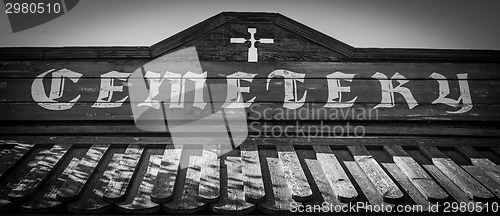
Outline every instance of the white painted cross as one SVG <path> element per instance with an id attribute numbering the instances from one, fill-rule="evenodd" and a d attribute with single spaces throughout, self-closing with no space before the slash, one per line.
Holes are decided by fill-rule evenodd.
<path id="1" fill-rule="evenodd" d="M 254 34 L 257 32 L 256 28 L 248 28 L 248 32 L 249 32 L 251 36 L 250 39 L 240 38 L 230 38 L 230 42 L 233 43 L 245 43 L 246 41 L 250 41 L 251 45 L 251 46 L 248 50 L 248 62 L 257 62 L 258 60 L 257 48 L 255 46 L 255 42 L 266 43 L 274 43 L 274 40 L 272 39 L 262 38 L 258 40 L 255 40 Z"/>

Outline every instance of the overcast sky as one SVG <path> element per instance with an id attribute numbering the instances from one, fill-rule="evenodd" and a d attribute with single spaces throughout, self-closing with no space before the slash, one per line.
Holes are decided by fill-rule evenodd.
<path id="1" fill-rule="evenodd" d="M 277 12 L 282 14 L 339 40 L 356 47 L 405 48 L 487 49 L 500 50 L 500 0 L 494 0 L 346 0 L 342 1 L 330 0 L 187 0 L 178 1 L 157 0 L 80 0 L 79 4 L 67 14 L 43 25 L 17 33 L 12 33 L 6 14 L 0 12 L 0 46 L 149 46 L 223 11 L 268 12 Z"/>

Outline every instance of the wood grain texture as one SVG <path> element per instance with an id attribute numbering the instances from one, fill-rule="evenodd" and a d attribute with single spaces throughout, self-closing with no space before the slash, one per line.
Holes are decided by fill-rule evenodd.
<path id="1" fill-rule="evenodd" d="M 446 156 L 435 147 L 420 147 L 420 149 L 432 162 L 438 169 L 466 193 L 471 198 L 477 201 L 483 201 L 490 200 L 495 196 L 483 186 L 469 174 L 465 171 L 457 164 L 452 160 Z"/>
<path id="2" fill-rule="evenodd" d="M 18 202 L 26 199 L 33 195 L 36 191 L 47 179 L 55 169 L 72 145 L 68 144 L 66 145 L 56 145 L 51 149 L 49 154 L 44 157 L 40 160 L 36 162 L 36 166 L 25 176 L 21 180 L 17 186 L 10 192 L 8 196 L 10 200 Z"/>
<path id="3" fill-rule="evenodd" d="M 368 177 L 365 173 L 359 166 L 357 162 L 349 161 L 344 161 L 344 163 L 347 168 L 359 186 L 365 196 L 368 200 L 369 204 L 381 206 L 382 205 L 389 205 L 393 206 L 394 204 L 386 202 L 385 202 L 383 197 L 380 193 L 368 178 Z"/>
<path id="4" fill-rule="evenodd" d="M 326 146 L 313 146 L 316 153 L 316 157 L 327 179 L 330 186 L 333 190 L 340 201 L 345 202 L 355 201 L 359 195 L 336 157 L 330 147 Z"/>
<path id="5" fill-rule="evenodd" d="M 263 80 L 273 71 L 277 69 L 283 69 L 306 74 L 306 79 L 324 79 L 335 71 L 339 71 L 348 74 L 356 74 L 354 80 L 372 79 L 376 71 L 383 73 L 389 78 L 396 72 L 400 73 L 409 80 L 436 80 L 429 76 L 435 72 L 443 75 L 452 83 L 458 79 L 456 74 L 461 73 L 468 73 L 468 80 L 496 80 L 500 79 L 500 75 L 494 72 L 500 68 L 500 62 L 496 63 L 442 63 L 424 62 L 420 63 L 382 62 L 339 62 L 287 61 L 262 62 L 258 64 L 249 64 L 246 62 L 235 62 L 199 61 L 203 71 L 207 71 L 207 79 L 214 79 L 226 78 L 230 74 L 240 71 L 256 74 L 254 79 Z M 76 59 L 72 60 L 54 59 L 43 61 L 0 61 L 0 80 L 24 78 L 26 81 L 31 83 L 38 75 L 51 69 L 61 69 L 63 68 L 80 73 L 83 75 L 78 83 L 88 83 L 87 79 L 94 79 L 101 78 L 101 75 L 112 71 L 116 71 L 126 73 L 132 73 L 142 65 L 150 61 L 150 59 L 135 59 L 89 60 Z M 123 82 L 119 81 L 114 85 L 119 85 Z M 344 85 L 352 86 L 347 81 Z M 320 80 L 315 81 L 321 83 Z"/>
<path id="6" fill-rule="evenodd" d="M 257 203 L 262 201 L 265 199 L 266 195 L 264 188 L 263 177 L 262 178 L 261 164 L 258 150 L 257 145 L 251 144 L 244 144 L 240 146 L 241 150 L 241 156 L 243 164 L 242 170 L 244 177 L 244 188 L 245 198 L 248 202 L 253 203 Z"/>
<path id="7" fill-rule="evenodd" d="M 272 191 L 272 196 L 266 196 L 266 201 L 258 205 L 258 209 L 262 211 L 267 214 L 290 214 L 291 203 L 294 202 L 292 196 L 292 191 L 285 176 L 283 165 L 281 160 L 277 158 L 268 157 L 266 158 L 270 176 L 271 182 L 270 186 Z"/>
<path id="8" fill-rule="evenodd" d="M 263 103 L 269 102 L 282 103 L 285 101 L 285 81 L 290 79 L 279 78 L 274 78 L 268 81 L 267 75 L 273 71 L 263 72 L 263 78 L 253 78 L 252 83 L 244 83 L 251 91 L 243 96 L 245 102 L 254 97 L 256 102 Z M 50 103 L 55 101 L 50 99 L 34 101 L 32 94 L 32 86 L 36 81 L 51 80 L 50 76 L 43 79 L 37 78 L 32 79 L 20 78 L 4 78 L 0 80 L 3 86 L 0 92 L 1 103 L 11 103 L 9 104 L 36 102 Z M 367 103 L 376 104 L 381 103 L 382 95 L 382 91 L 380 81 L 372 78 L 357 79 L 353 78 L 351 82 L 342 85 L 350 88 L 350 92 L 344 94 L 344 102 L 356 98 L 354 104 L 363 104 Z M 80 78 L 77 83 L 65 83 L 64 94 L 62 101 L 69 101 L 79 95 L 78 103 L 95 103 L 100 94 L 102 77 L 97 78 Z M 297 84 L 297 90 L 301 98 L 303 94 L 306 94 L 305 98 L 307 103 L 325 103 L 328 101 L 329 87 L 331 91 L 335 86 L 329 86 L 329 82 L 337 82 L 337 79 L 331 79 L 326 77 L 310 78 L 306 76 L 303 83 Z M 431 104 L 441 95 L 439 83 L 435 80 L 395 80 L 390 81 L 396 87 L 400 81 L 408 81 L 402 86 L 407 88 L 417 103 L 422 105 Z M 471 99 L 474 104 L 500 104 L 500 99 L 494 96 L 500 93 L 500 82 L 497 80 L 466 80 L 468 86 Z M 113 85 L 123 89 L 114 93 L 110 102 L 121 100 L 127 96 L 129 92 L 129 84 L 135 82 L 129 80 L 128 82 L 115 79 Z M 458 95 L 461 91 L 458 85 L 459 80 L 447 80 L 449 92 Z M 394 104 L 402 104 L 401 107 L 405 107 L 408 102 L 401 97 L 394 97 Z M 126 98 L 126 102 L 134 103 L 143 102 L 145 98 L 141 100 Z M 212 79 L 208 82 L 226 82 L 226 77 L 216 79 Z M 193 103 L 194 99 L 188 97 L 183 101 L 186 103 Z M 213 99 L 214 102 L 225 102 L 226 98 L 223 97 L 218 99 Z M 171 86 L 163 83 L 161 87 L 166 87 Z M 208 98 L 205 93 L 205 101 L 209 103 Z M 453 111 L 454 108 L 450 106 L 448 110 Z M 49 89 L 50 85 L 44 86 Z M 236 67 L 234 70 L 239 71 Z M 193 94 L 189 92 L 185 94 Z"/>
<path id="9" fill-rule="evenodd" d="M 144 145 L 130 145 L 125 152 L 118 166 L 117 171 L 113 173 L 113 178 L 109 182 L 107 187 L 104 193 L 104 199 L 108 201 L 113 203 L 118 201 L 122 199 L 126 192 L 129 184 L 131 180 L 135 175 L 135 171 L 140 160 L 144 149 Z"/>
<path id="10" fill-rule="evenodd" d="M 8 150 L 7 151 L 4 156 L 3 155 L 0 159 L 0 179 L 8 172 L 26 156 L 34 146 L 35 145 L 25 144 L 17 144 L 16 146 Z"/>
<path id="11" fill-rule="evenodd" d="M 107 151 L 110 145 L 93 145 L 86 153 L 83 157 L 73 169 L 69 171 L 67 180 L 64 183 L 59 190 L 57 197 L 59 200 L 66 201 L 71 201 L 77 199 L 81 192 L 83 188 L 87 183 L 87 182 L 92 176 L 94 172 L 96 167 L 100 162 L 102 158 Z"/>
<path id="12" fill-rule="evenodd" d="M 362 146 L 348 146 L 348 148 L 352 155 L 353 155 L 356 162 L 366 175 L 370 181 L 375 187 L 380 194 L 382 195 L 385 202 L 396 203 L 403 201 L 404 194 L 392 180 L 385 172 L 375 159 L 370 154 L 366 148 Z"/>
<path id="13" fill-rule="evenodd" d="M 227 188 L 222 185 L 221 190 L 221 199 L 216 203 L 211 205 L 210 208 L 213 212 L 220 214 L 247 214 L 253 212 L 257 207 L 253 204 L 246 201 L 245 202 L 244 182 L 244 178 L 242 170 L 243 165 L 242 161 L 240 157 L 227 157 L 224 161 L 227 168 L 227 177 L 225 178 L 227 182 Z"/>
<path id="14" fill-rule="evenodd" d="M 8 194 L 15 188 L 19 185 L 19 183 L 24 176 L 28 175 L 33 168 L 37 165 L 37 162 L 41 160 L 46 156 L 50 155 L 51 146 L 41 148 L 32 148 L 32 153 L 26 155 L 24 160 L 20 160 L 15 168 L 15 172 L 9 172 L 6 174 L 4 179 L 0 181 L 1 185 L 0 186 L 0 212 L 5 212 L 11 210 L 17 206 L 17 203 L 13 201 L 9 201 Z"/>
<path id="15" fill-rule="evenodd" d="M 312 191 L 306 176 L 305 175 L 298 157 L 293 146 L 289 145 L 290 146 L 276 146 L 278 153 L 278 158 L 282 161 L 283 169 L 288 185 L 292 192 L 292 196 L 294 200 L 299 201 L 309 201 L 312 197 Z"/>
<path id="16" fill-rule="evenodd" d="M 161 203 L 165 202 L 171 199 L 173 194 L 175 184 L 178 172 L 181 155 L 183 147 L 175 145 L 167 145 L 164 152 L 159 172 L 158 172 L 156 181 L 154 185 L 153 189 L 151 193 L 151 198 L 154 202 Z"/>
<path id="17" fill-rule="evenodd" d="M 337 205 L 342 205 L 346 203 L 342 203 L 337 192 L 332 188 L 330 183 L 329 182 L 328 175 L 326 175 L 322 168 L 322 166 L 319 160 L 305 159 L 307 166 L 310 171 L 314 181 L 315 185 L 317 186 L 321 196 L 323 202 L 326 202 L 330 204 Z M 320 200 L 313 200 L 317 202 L 313 204 L 321 204 Z"/>
<path id="18" fill-rule="evenodd" d="M 462 166 L 461 166 L 464 170 L 472 176 L 486 188 L 497 197 L 500 197 L 500 184 L 499 184 L 494 180 L 487 175 L 480 167 L 472 165 L 473 166 L 468 165 L 464 165 Z"/>
<path id="19" fill-rule="evenodd" d="M 108 162 L 110 162 L 103 165 L 103 171 L 99 172 L 102 175 L 96 176 L 89 181 L 89 186 L 83 192 L 82 197 L 85 197 L 85 199 L 77 199 L 76 201 L 68 203 L 66 208 L 69 212 L 83 214 L 87 214 L 91 213 L 98 214 L 108 211 L 114 207 L 110 202 L 105 201 L 103 197 L 108 184 L 112 179 L 115 174 L 114 173 L 118 171 L 120 161 L 122 161 L 124 154 L 117 153 L 113 153 L 111 157 Z"/>
<path id="20" fill-rule="evenodd" d="M 147 167 L 143 169 L 144 171 L 135 179 L 141 182 L 139 187 L 137 191 L 134 195 L 131 201 L 127 200 L 116 204 L 118 211 L 129 214 L 148 214 L 156 212 L 160 210 L 160 204 L 156 203 L 151 200 L 151 193 L 153 189 L 156 178 L 159 171 L 162 159 L 162 155 L 151 155 L 147 164 Z"/>
<path id="21" fill-rule="evenodd" d="M 472 198 L 458 186 L 449 178 L 444 174 L 434 165 L 423 165 L 423 166 L 436 180 L 456 201 L 461 202 L 473 202 Z"/>
<path id="22" fill-rule="evenodd" d="M 469 159 L 473 165 L 479 168 L 490 178 L 499 184 L 500 184 L 500 167 L 494 163 L 489 159 L 483 156 L 473 148 L 469 146 L 457 146 L 456 149 L 461 153 L 465 155 L 465 157 Z"/>
<path id="23" fill-rule="evenodd" d="M 62 202 L 57 199 L 57 195 L 59 187 L 61 187 L 68 178 L 71 172 L 78 164 L 82 158 L 84 154 L 79 154 L 73 157 L 69 163 L 60 166 L 65 167 L 62 173 L 55 173 L 48 179 L 46 184 L 36 191 L 33 197 L 29 200 L 21 204 L 21 209 L 28 212 L 39 213 L 48 213 L 55 210 L 62 208 Z"/>
<path id="24" fill-rule="evenodd" d="M 206 209 L 207 204 L 198 200 L 198 192 L 200 181 L 200 172 L 201 166 L 203 159 L 199 156 L 189 156 L 189 163 L 187 168 L 186 177 L 183 182 L 183 186 L 178 186 L 183 189 L 180 190 L 181 194 L 175 196 L 173 200 L 164 204 L 163 203 L 163 208 L 167 213 L 174 214 L 194 214 L 202 211 Z"/>
<path id="25" fill-rule="evenodd" d="M 448 198 L 448 194 L 425 172 L 417 162 L 404 151 L 404 149 L 399 146 L 384 146 L 384 149 L 391 155 L 394 161 L 398 168 L 409 180 L 418 190 L 429 202 L 437 202 L 446 200 Z"/>
<path id="26" fill-rule="evenodd" d="M 202 159 L 203 161 L 201 166 L 199 191 L 198 192 L 200 200 L 206 203 L 214 203 L 218 201 L 220 196 L 220 161 L 218 158 L 220 154 L 221 149 L 221 145 L 203 145 Z"/>
<path id="27" fill-rule="evenodd" d="M 372 109 L 380 103 L 364 104 L 355 104 L 352 108 L 330 109 L 323 109 L 324 103 L 305 103 L 302 107 L 295 110 L 284 109 L 282 104 L 278 103 L 263 103 L 255 102 L 250 107 L 248 113 L 248 119 L 255 120 L 280 121 L 303 120 L 305 115 L 307 120 L 327 120 L 331 121 L 344 120 L 360 120 L 364 121 L 371 120 L 399 121 L 403 120 L 412 121 L 418 120 L 423 121 L 438 121 L 443 120 L 466 121 L 500 121 L 500 115 L 497 111 L 500 105 L 496 104 L 474 104 L 474 108 L 470 111 L 459 115 L 455 114 L 446 113 L 446 111 L 454 111 L 459 110 L 445 105 L 420 104 L 411 110 L 404 104 L 397 105 L 396 108 L 390 108 Z M 133 121 L 133 114 L 129 105 L 125 104 L 120 108 L 99 109 L 91 108 L 94 103 L 83 103 L 77 102 L 71 109 L 63 111 L 64 114 L 47 110 L 34 103 L 0 103 L 0 112 L 5 114 L 0 116 L 0 120 L 17 121 L 27 121 L 31 120 L 48 121 L 62 121 L 66 120 L 81 121 L 124 120 L 129 121 Z M 231 118 L 230 114 L 226 117 Z"/>
<path id="28" fill-rule="evenodd" d="M 409 196 L 416 204 L 421 206 L 423 211 L 425 212 L 429 212 L 429 203 L 430 203 L 427 198 L 422 195 L 414 184 L 409 180 L 407 176 L 404 175 L 402 171 L 396 164 L 392 163 L 382 163 L 383 166 L 398 183 Z"/>

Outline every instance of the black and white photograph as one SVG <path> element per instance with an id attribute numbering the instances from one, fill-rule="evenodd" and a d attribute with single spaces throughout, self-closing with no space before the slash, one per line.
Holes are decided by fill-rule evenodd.
<path id="1" fill-rule="evenodd" d="M 129 0 L 3 0 L 0 15 L 0 215 L 24 216 L 49 215 L 103 216 L 111 215 L 500 215 L 500 25 L 500 0 Z"/>

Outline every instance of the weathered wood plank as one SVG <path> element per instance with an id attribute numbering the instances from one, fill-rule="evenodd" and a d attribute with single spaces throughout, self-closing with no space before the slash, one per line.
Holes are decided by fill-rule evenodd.
<path id="1" fill-rule="evenodd" d="M 491 192 L 497 196 L 498 197 L 500 197 L 500 184 L 499 184 L 491 178 L 484 172 L 482 168 L 474 165 L 470 166 L 468 165 L 464 165 L 462 166 L 461 166 L 464 170 L 472 176 L 485 187 Z"/>
<path id="2" fill-rule="evenodd" d="M 187 168 L 186 177 L 182 187 L 182 194 L 177 196 L 171 201 L 163 205 L 163 209 L 168 213 L 173 214 L 194 214 L 201 211 L 206 210 L 207 204 L 198 200 L 198 191 L 200 180 L 200 172 L 201 166 L 203 159 L 199 156 L 189 156 L 189 163 Z"/>
<path id="3" fill-rule="evenodd" d="M 476 180 L 453 161 L 441 152 L 435 147 L 420 147 L 420 149 L 425 156 L 429 158 L 438 169 L 459 187 L 465 192 L 473 199 L 477 201 L 484 201 L 492 199 L 495 196 L 485 188 Z"/>
<path id="4" fill-rule="evenodd" d="M 248 109 L 253 111 L 249 113 L 248 118 L 254 120 L 271 120 L 275 121 L 292 120 L 301 120 L 301 116 L 309 116 L 311 120 L 413 120 L 431 120 L 482 121 L 500 121 L 500 114 L 496 111 L 500 108 L 500 104 L 474 104 L 473 109 L 465 113 L 459 114 L 446 113 L 449 111 L 457 111 L 458 109 L 439 104 L 420 104 L 410 110 L 405 104 L 399 104 L 392 108 L 374 109 L 379 103 L 356 103 L 350 108 L 328 109 L 323 108 L 324 103 L 306 103 L 300 108 L 293 110 L 283 108 L 283 101 L 273 103 L 267 102 L 254 102 Z M 27 103 L 0 103 L 0 112 L 5 114 L 0 116 L 0 120 L 99 120 L 122 120 L 133 121 L 133 115 L 130 104 L 124 103 L 121 107 L 117 108 L 100 109 L 90 107 L 95 103 L 76 102 L 74 106 L 70 109 L 58 112 L 45 109 L 33 102 Z M 226 117 L 232 117 L 230 112 Z M 182 118 L 190 119 L 187 116 Z"/>
<path id="5" fill-rule="evenodd" d="M 83 188 L 87 183 L 87 182 L 92 176 L 95 170 L 95 168 L 101 160 L 103 156 L 107 151 L 110 145 L 93 145 L 86 153 L 85 155 L 74 168 L 75 169 L 69 171 L 69 176 L 65 182 L 59 190 L 57 197 L 60 200 L 65 202 L 74 200 L 78 198 Z"/>
<path id="6" fill-rule="evenodd" d="M 382 195 L 385 202 L 396 203 L 403 201 L 404 194 L 385 172 L 382 168 L 377 162 L 370 154 L 366 148 L 362 146 L 348 146 L 348 148 L 352 155 L 353 155 L 356 162 L 376 188 L 378 192 Z"/>
<path id="7" fill-rule="evenodd" d="M 0 158 L 0 179 L 2 179 L 7 172 L 8 172 L 26 156 L 34 146 L 35 145 L 27 144 L 20 144 L 22 143 L 18 144 L 14 147 L 8 150 L 5 155 Z"/>
<path id="8" fill-rule="evenodd" d="M 408 179 L 408 177 L 404 175 L 402 171 L 396 164 L 392 163 L 382 163 L 382 164 L 385 168 L 406 192 L 416 204 L 421 206 L 424 212 L 428 212 L 429 210 L 429 202 L 427 198 L 422 195 L 412 182 Z"/>
<path id="9" fill-rule="evenodd" d="M 38 161 L 42 160 L 45 156 L 50 155 L 50 151 L 52 146 L 46 146 L 39 148 L 32 147 L 33 154 L 30 153 L 26 155 L 24 160 L 19 160 L 16 166 L 15 172 L 10 172 L 6 174 L 4 179 L 0 183 L 3 183 L 0 187 L 0 212 L 5 212 L 10 210 L 19 205 L 13 201 L 8 201 L 8 195 L 14 188 L 18 186 L 19 183 L 24 176 L 28 175 L 31 170 L 36 166 Z"/>
<path id="10" fill-rule="evenodd" d="M 473 202 L 472 198 L 466 193 L 450 179 L 444 174 L 434 165 L 423 165 L 423 166 L 436 180 L 456 201 L 461 202 Z"/>
<path id="11" fill-rule="evenodd" d="M 132 201 L 133 202 L 124 202 L 116 204 L 118 210 L 124 213 L 132 214 L 148 214 L 156 212 L 160 210 L 160 204 L 155 203 L 151 201 L 150 195 L 152 191 L 156 178 L 160 168 L 160 164 L 162 160 L 162 155 L 151 155 L 148 164 L 147 169 L 144 169 L 144 172 L 137 181 L 141 181 L 139 188 Z"/>
<path id="12" fill-rule="evenodd" d="M 175 145 L 167 145 L 163 155 L 161 164 L 160 169 L 157 175 L 157 178 L 152 190 L 151 195 L 151 200 L 158 203 L 162 203 L 167 201 L 171 199 L 174 191 L 174 188 L 178 172 L 181 155 L 183 146 Z"/>
<path id="13" fill-rule="evenodd" d="M 290 189 L 292 190 L 292 196 L 294 200 L 299 201 L 309 201 L 312 197 L 312 191 L 309 184 L 304 172 L 302 168 L 298 157 L 293 146 L 289 145 L 290 146 L 276 146 L 278 153 L 278 157 L 282 162 L 284 174 Z"/>
<path id="14" fill-rule="evenodd" d="M 355 79 L 370 79 L 377 71 L 385 74 L 389 77 L 398 72 L 408 79 L 425 79 L 434 80 L 429 76 L 435 72 L 439 73 L 451 80 L 457 79 L 456 74 L 466 72 L 468 75 L 468 79 L 476 79 L 491 80 L 500 79 L 500 75 L 494 72 L 500 69 L 500 63 L 407 63 L 385 62 L 326 62 L 292 61 L 264 62 L 260 63 L 257 71 L 254 65 L 250 65 L 246 62 L 226 62 L 202 61 L 200 63 L 208 78 L 222 78 L 238 71 L 243 71 L 251 73 L 257 73 L 256 78 L 267 78 L 268 74 L 276 69 L 283 68 L 299 73 L 306 73 L 306 78 L 315 79 L 319 78 L 323 79 L 328 75 L 336 71 L 340 71 L 349 74 L 356 74 Z M 141 59 L 85 60 L 81 59 L 65 60 L 52 59 L 54 60 L 37 61 L 33 63 L 32 61 L 0 61 L 0 78 L 9 78 L 14 77 L 34 79 L 38 75 L 51 69 L 65 68 L 85 75 L 81 78 L 98 78 L 103 74 L 114 70 L 125 73 L 131 73 L 142 65 L 152 60 L 150 59 Z"/>
<path id="15" fill-rule="evenodd" d="M 457 146 L 456 149 L 463 154 L 470 160 L 472 164 L 478 167 L 487 175 L 493 180 L 500 184 L 500 167 L 494 163 L 489 159 L 484 157 L 478 152 L 476 150 L 469 146 Z"/>
<path id="16" fill-rule="evenodd" d="M 221 147 L 220 145 L 203 145 L 203 149 L 202 156 L 203 162 L 201 166 L 200 177 L 200 182 L 198 194 L 201 201 L 207 203 L 213 203 L 217 202 L 220 196 L 220 161 L 217 157 L 220 155 Z"/>
<path id="17" fill-rule="evenodd" d="M 252 203 L 256 203 L 260 202 L 264 200 L 266 195 L 265 193 L 263 180 L 261 168 L 260 159 L 258 150 L 257 145 L 253 144 L 244 144 L 240 146 L 241 150 L 241 156 L 243 164 L 242 170 L 244 177 L 244 188 L 245 198 L 248 202 Z"/>
<path id="18" fill-rule="evenodd" d="M 399 146 L 384 146 L 384 149 L 391 155 L 395 163 L 401 171 L 410 181 L 426 199 L 430 202 L 437 202 L 446 200 L 448 198 L 448 194 L 427 174 L 413 158 L 408 155 L 404 149 Z"/>
<path id="19" fill-rule="evenodd" d="M 267 146 L 271 145 L 276 146 L 283 145 L 306 146 L 316 146 L 331 145 L 333 140 L 337 146 L 354 146 L 358 145 L 367 146 L 372 146 L 395 145 L 412 147 L 425 146 L 443 146 L 466 145 L 484 147 L 492 147 L 497 145 L 500 139 L 488 137 L 483 138 L 469 137 L 465 137 L 458 139 L 455 137 L 441 137 L 438 139 L 434 137 L 398 136 L 367 136 L 363 137 L 351 137 L 347 138 L 341 137 L 320 137 L 316 138 L 300 137 L 288 137 L 285 142 L 280 137 L 269 137 L 271 138 L 262 137 L 247 139 L 242 145 L 246 145 Z M 71 141 L 74 145 L 105 144 L 122 145 L 125 143 L 132 143 L 140 145 L 173 145 L 171 138 L 162 136 L 161 137 L 151 136 L 98 136 L 83 136 L 82 139 L 75 140 L 73 136 L 54 136 L 46 135 L 44 136 L 3 136 L 3 138 L 15 140 L 38 145 L 39 146 L 51 146 L 55 144 L 65 144 Z M 198 143 L 203 143 L 204 139 L 199 137 L 198 140 L 194 139 Z M 189 144 L 193 143 L 176 143 L 176 145 Z"/>
<path id="20" fill-rule="evenodd" d="M 35 102 L 32 96 L 32 86 L 35 81 L 49 80 L 50 78 L 43 78 L 28 79 L 24 78 L 0 78 L 0 82 L 5 86 L 0 93 L 3 102 L 17 103 L 22 102 Z M 248 84 L 251 91 L 251 95 L 256 97 L 255 101 L 264 102 L 284 102 L 285 95 L 283 78 L 279 78 L 271 79 L 268 83 L 268 77 L 263 78 L 255 78 Z M 368 103 L 377 104 L 381 102 L 382 91 L 380 87 L 380 81 L 372 78 L 364 79 L 353 78 L 349 85 L 351 91 L 349 99 L 356 97 L 355 103 Z M 470 96 L 475 104 L 500 104 L 500 99 L 494 96 L 500 93 L 500 83 L 496 80 L 467 80 Z M 438 80 L 403 80 L 408 82 L 403 86 L 409 89 L 410 93 L 418 104 L 431 104 L 440 96 Z M 80 95 L 78 102 L 95 103 L 100 93 L 101 78 L 87 78 L 83 77 L 75 84 L 69 85 L 64 89 L 64 94 L 71 95 L 73 98 Z M 307 91 L 306 100 L 310 103 L 326 103 L 328 99 L 329 82 L 335 82 L 339 79 L 334 79 L 323 77 L 320 79 L 314 79 L 306 77 L 303 83 L 299 88 L 301 93 Z M 115 85 L 123 88 L 123 92 L 117 92 L 113 101 L 117 101 L 127 96 L 129 83 L 133 83 L 130 77 L 128 81 L 117 81 Z M 449 85 L 449 92 L 455 93 L 460 93 L 462 89 L 457 85 Z M 226 77 L 213 79 L 213 82 L 226 82 Z M 406 105 L 407 101 L 394 99 L 394 103 Z M 226 98 L 213 98 L 213 102 L 225 102 Z M 136 99 L 126 98 L 126 102 L 144 102 Z M 183 101 L 192 103 L 195 98 L 187 98 Z M 50 99 L 35 101 L 38 102 L 55 102 Z M 458 80 L 445 80 L 450 83 L 458 83 Z M 402 79 L 394 79 L 392 82 L 396 83 Z M 270 71 L 263 75 L 268 75 Z"/>
<path id="21" fill-rule="evenodd" d="M 56 145 L 51 149 L 49 154 L 39 161 L 37 161 L 37 165 L 25 176 L 22 179 L 16 187 L 8 194 L 9 200 L 18 202 L 24 200 L 33 195 L 33 194 L 45 181 L 51 174 L 55 169 L 55 168 L 61 161 L 64 156 L 71 147 L 71 143 L 66 145 Z"/>
<path id="22" fill-rule="evenodd" d="M 112 179 L 109 182 L 105 192 L 104 193 L 104 197 L 107 201 L 112 202 L 116 202 L 123 198 L 128 188 L 128 186 L 135 173 L 137 166 L 142 155 L 144 149 L 144 145 L 131 145 L 126 150 L 122 159 L 119 164 L 118 169 L 114 174 Z"/>
<path id="23" fill-rule="evenodd" d="M 272 187 L 273 196 L 266 196 L 267 198 L 264 203 L 258 204 L 258 209 L 262 211 L 267 214 L 285 214 L 290 213 L 291 205 L 294 201 L 292 197 L 292 192 L 287 180 L 286 181 L 283 165 L 281 160 L 277 158 L 267 157 L 267 164 L 269 168 L 269 173 L 271 181 L 269 186 Z"/>
<path id="24" fill-rule="evenodd" d="M 343 205 L 336 191 L 332 187 L 327 176 L 322 168 L 322 164 L 318 161 L 320 160 L 305 159 L 305 161 L 310 171 L 312 176 L 315 183 L 318 188 L 321 195 L 322 201 L 330 204 L 337 205 Z M 315 199 L 316 203 L 314 204 L 320 204 L 322 203 L 316 200 Z"/>
<path id="25" fill-rule="evenodd" d="M 393 122 L 363 121 L 359 122 L 355 121 L 349 121 L 339 127 L 337 122 L 323 122 L 324 128 L 320 128 L 313 132 L 326 136 L 340 135 L 349 136 L 356 136 L 355 130 L 351 130 L 347 131 L 346 128 L 353 129 L 359 126 L 364 127 L 364 136 L 382 136 L 386 135 L 401 136 L 416 135 L 414 134 L 425 135 L 456 136 L 465 137 L 470 136 L 493 137 L 497 137 L 500 132 L 500 128 L 486 122 L 464 122 L 456 121 L 434 122 L 421 122 L 417 121 Z M 37 121 L 31 125 L 26 123 L 22 124 L 6 123 L 0 126 L 0 135 L 56 135 L 61 136 L 87 134 L 107 136 L 111 136 L 118 133 L 138 136 L 146 132 L 136 127 L 133 121 L 111 121 L 104 125 L 97 123 L 86 124 L 83 122 L 73 121 L 75 122 L 58 122 L 58 124 L 41 124 Z M 259 121 L 247 128 L 249 134 L 255 134 L 267 132 L 268 134 L 279 133 L 279 128 L 288 127 L 289 134 L 294 134 L 301 135 L 301 127 L 314 128 L 321 124 L 317 122 L 301 122 L 300 125 L 292 125 L 286 121 Z M 165 132 L 147 132 L 153 135 L 165 134 Z M 216 132 L 211 127 L 206 132 Z M 307 131 L 303 131 L 305 135 L 311 134 Z M 3 152 L 9 152 L 6 148 Z"/>
<path id="26" fill-rule="evenodd" d="M 227 168 L 227 186 L 225 190 L 223 189 L 226 187 L 222 187 L 222 192 L 220 201 L 210 206 L 211 210 L 216 213 L 221 214 L 247 214 L 252 212 L 256 209 L 255 205 L 245 201 L 244 184 L 244 178 L 242 170 L 242 161 L 240 157 L 227 157 L 224 161 Z"/>
<path id="27" fill-rule="evenodd" d="M 380 206 L 383 205 L 389 205 L 393 206 L 394 204 L 386 202 L 383 197 L 380 193 L 368 178 L 368 177 L 365 173 L 359 166 L 357 162 L 351 161 L 344 161 L 344 163 L 347 168 L 350 172 L 357 183 L 370 204 L 371 205 L 375 206 L 376 205 Z"/>
<path id="28" fill-rule="evenodd" d="M 85 214 L 93 213 L 96 214 L 103 213 L 111 209 L 112 209 L 113 205 L 109 202 L 105 201 L 103 197 L 108 184 L 112 179 L 115 174 L 114 173 L 118 171 L 120 161 L 122 161 L 124 154 L 114 153 L 109 161 L 109 163 L 104 166 L 104 171 L 101 176 L 94 176 L 89 183 L 89 187 L 86 188 L 82 195 L 86 199 L 78 199 L 75 201 L 67 204 L 67 210 L 74 213 Z"/>
<path id="29" fill-rule="evenodd" d="M 357 200 L 358 194 L 356 190 L 343 169 L 340 163 L 329 146 L 314 146 L 313 148 L 316 153 L 316 157 L 321 166 L 322 169 L 330 186 L 334 191 L 338 199 L 343 202 L 349 202 Z"/>
<path id="30" fill-rule="evenodd" d="M 71 172 L 78 164 L 83 156 L 83 154 L 79 154 L 72 158 L 72 159 L 61 174 L 57 177 L 52 175 L 48 181 L 47 180 L 46 186 L 41 187 L 38 191 L 36 191 L 33 197 L 29 200 L 27 202 L 21 203 L 21 208 L 25 211 L 39 213 L 49 213 L 53 211 L 62 207 L 62 202 L 57 199 L 57 195 L 59 187 L 63 185 L 65 181 L 67 181 L 68 177 Z"/>

